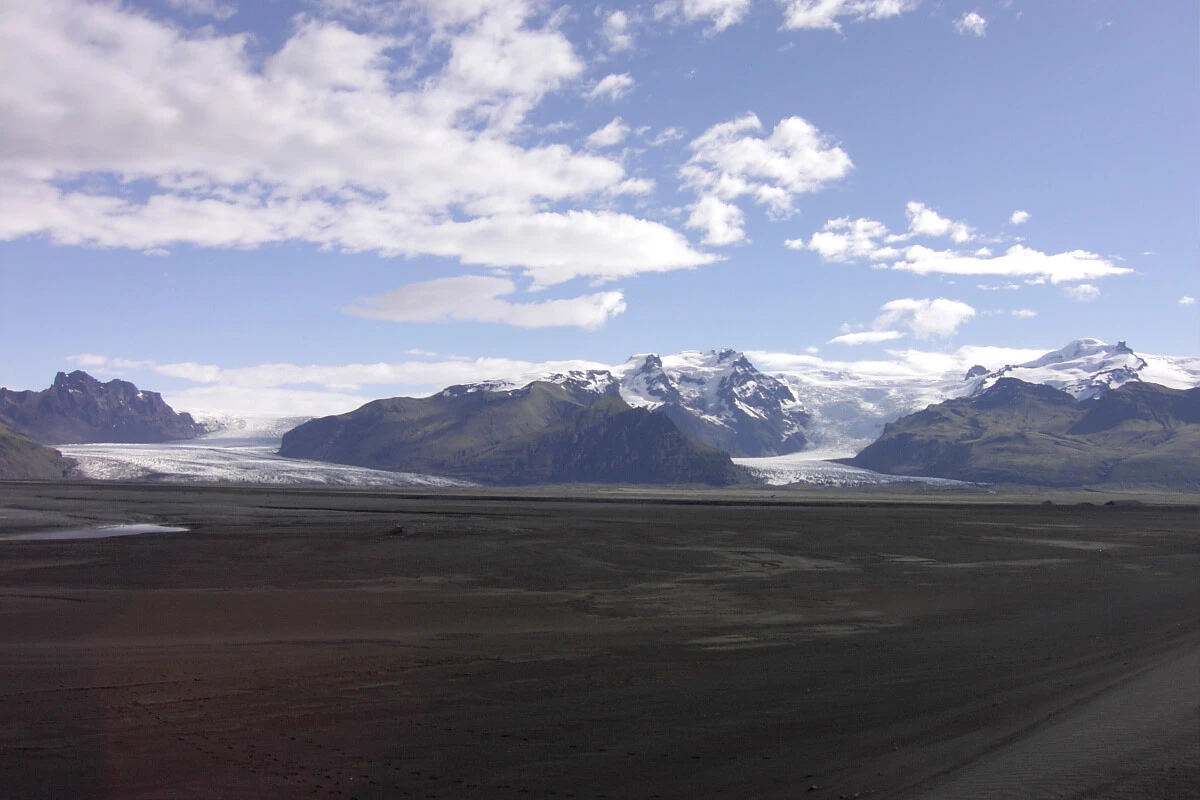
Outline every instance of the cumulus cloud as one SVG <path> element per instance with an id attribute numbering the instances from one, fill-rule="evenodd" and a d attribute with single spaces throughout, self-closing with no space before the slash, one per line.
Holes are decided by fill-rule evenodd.
<path id="1" fill-rule="evenodd" d="M 516 283 L 507 278 L 465 275 L 411 284 L 375 297 L 360 298 L 346 310 L 353 315 L 389 321 L 427 323 L 468 321 L 501 323 L 526 328 L 572 326 L 593 330 L 625 310 L 624 295 L 618 291 L 604 292 L 573 298 L 520 303 L 503 299 L 517 291 Z"/>
<path id="2" fill-rule="evenodd" d="M 1016 210 L 1011 214 L 1009 221 L 1010 225 L 1022 225 L 1030 219 L 1031 215 L 1029 212 L 1022 210 Z"/>
<path id="3" fill-rule="evenodd" d="M 1077 302 L 1091 302 L 1099 298 L 1101 294 L 1100 289 L 1093 285 L 1084 283 L 1073 286 L 1063 287 L 1062 294 L 1067 298 Z"/>
<path id="4" fill-rule="evenodd" d="M 901 332 L 888 330 L 876 331 L 865 331 L 846 333 L 830 339 L 827 343 L 832 344 L 855 345 L 874 344 L 902 338 L 906 335 Z"/>
<path id="5" fill-rule="evenodd" d="M 863 259 L 876 260 L 899 255 L 898 249 L 881 247 L 878 241 L 888 235 L 888 229 L 883 224 L 873 220 L 862 218 L 853 220 L 845 217 L 827 221 L 823 230 L 815 233 L 807 243 L 802 239 L 785 240 L 784 245 L 793 250 L 808 249 L 819 254 L 824 261 L 846 263 Z"/>
<path id="6" fill-rule="evenodd" d="M 961 244 L 971 240 L 974 234 L 973 229 L 965 223 L 948 219 L 943 217 L 922 203 L 913 201 L 906 204 L 906 214 L 910 223 L 909 232 L 914 235 L 937 237 L 949 237 L 956 243 Z"/>
<path id="7" fill-rule="evenodd" d="M 764 127 L 757 116 L 748 114 L 730 121 L 714 125 L 690 143 L 692 155 L 680 172 L 686 185 L 702 195 L 709 195 L 728 202 L 747 195 L 779 217 L 792 213 L 794 196 L 818 191 L 847 175 L 853 167 L 850 157 L 812 124 L 797 116 L 781 120 L 767 137 L 758 135 Z"/>
<path id="8" fill-rule="evenodd" d="M 704 230 L 704 243 L 716 246 L 730 245 L 744 241 L 744 214 L 738 206 L 725 202 L 714 196 L 704 196 L 690 208 L 691 213 L 686 223 L 687 228 Z"/>
<path id="9" fill-rule="evenodd" d="M 841 31 L 840 19 L 858 22 L 891 18 L 917 8 L 918 0 L 778 0 L 783 7 L 784 29 L 821 29 Z"/>
<path id="10" fill-rule="evenodd" d="M 1178 302 L 1180 305 L 1187 306 L 1193 305 L 1196 303 L 1196 299 L 1191 296 L 1185 295 L 1180 298 Z"/>
<path id="11" fill-rule="evenodd" d="M 336 16 L 294 18 L 294 27 L 277 48 L 260 54 L 248 35 L 186 30 L 115 3 L 43 0 L 33 3 L 0 3 L 0 71 L 24 75 L 0 93 L 0 241 L 38 235 L 60 244 L 150 250 L 184 244 L 216 248 L 248 248 L 288 241 L 353 252 L 460 258 L 464 263 L 531 268 L 543 281 L 583 275 L 604 279 L 637 273 L 644 255 L 663 269 L 690 267 L 713 260 L 664 224 L 609 211 L 616 197 L 645 194 L 653 184 L 628 176 L 620 161 L 556 144 L 530 146 L 522 139 L 528 115 L 547 95 L 578 84 L 584 66 L 552 16 L 531 0 L 415 0 L 409 3 L 336 3 L 339 15 L 373 19 L 404 10 L 408 31 L 424 32 L 439 45 L 432 49 L 384 29 L 362 34 L 339 23 Z M 543 240 L 521 242 L 535 262 L 525 265 L 509 232 L 514 227 Z M 612 76 L 601 93 L 613 97 L 633 82 L 628 76 Z"/>
<path id="12" fill-rule="evenodd" d="M 920 203 L 908 203 L 906 211 L 911 226 L 905 234 L 891 234 L 885 224 L 866 218 L 841 218 L 830 220 L 806 241 L 801 238 L 785 240 L 785 246 L 797 250 L 806 249 L 817 253 L 825 261 L 841 263 L 868 261 L 878 267 L 924 275 L 935 274 L 1024 278 L 1029 282 L 1062 283 L 1089 280 L 1133 273 L 1132 269 L 1117 266 L 1112 259 L 1082 250 L 1048 254 L 1017 243 L 999 255 L 992 255 L 990 248 L 981 248 L 971 252 L 934 249 L 917 243 L 897 247 L 916 236 L 948 236 L 959 243 L 975 237 L 974 231 L 964 223 L 943 218 Z"/>
<path id="13" fill-rule="evenodd" d="M 976 11 L 964 12 L 954 23 L 956 31 L 961 35 L 973 35 L 980 38 L 986 34 L 987 20 Z"/>
<path id="14" fill-rule="evenodd" d="M 590 147 L 599 149 L 616 146 L 624 141 L 630 130 L 620 117 L 616 117 L 610 123 L 595 131 L 587 137 L 587 143 Z"/>
<path id="15" fill-rule="evenodd" d="M 960 326 L 976 316 L 976 310 L 971 306 L 962 302 L 943 298 L 931 299 L 904 298 L 885 303 L 881 308 L 881 313 L 872 324 L 875 329 L 887 329 L 899 324 L 906 326 L 916 338 L 921 339 L 938 337 L 943 338 L 954 335 Z"/>
<path id="16" fill-rule="evenodd" d="M 679 22 L 688 23 L 705 22 L 710 24 L 709 33 L 718 33 L 741 21 L 749 10 L 751 5 L 751 0 L 662 0 L 654 6 L 655 16 L 659 19 L 672 19 Z"/>
<path id="17" fill-rule="evenodd" d="M 902 298 L 885 303 L 868 330 L 855 331 L 848 325 L 843 325 L 843 334 L 833 338 L 827 343 L 852 345 L 873 344 L 898 339 L 908 335 L 896 329 L 905 326 L 916 339 L 946 338 L 955 334 L 960 326 L 977 315 L 976 309 L 963 302 L 943 298 L 931 299 Z"/>
<path id="18" fill-rule="evenodd" d="M 635 81 L 628 73 L 621 74 L 609 74 L 593 85 L 585 95 L 592 99 L 604 98 L 614 101 L 618 100 L 628 94 L 634 87 Z"/>
<path id="19" fill-rule="evenodd" d="M 602 30 L 610 51 L 617 52 L 632 49 L 634 42 L 632 31 L 632 21 L 627 13 L 622 10 L 615 10 L 605 17 Z"/>

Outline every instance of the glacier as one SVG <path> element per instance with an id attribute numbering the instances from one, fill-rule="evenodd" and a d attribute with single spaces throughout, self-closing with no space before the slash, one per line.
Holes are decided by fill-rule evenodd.
<path id="1" fill-rule="evenodd" d="M 430 475 L 385 471 L 314 461 L 284 458 L 276 454 L 281 440 L 270 436 L 237 437 L 238 428 L 226 428 L 198 439 L 158 444 L 96 444 L 64 445 L 57 448 L 66 456 L 77 461 L 71 476 L 99 480 L 126 480 L 195 483 L 209 482 L 296 485 L 306 484 L 373 487 L 471 487 L 471 482 Z"/>

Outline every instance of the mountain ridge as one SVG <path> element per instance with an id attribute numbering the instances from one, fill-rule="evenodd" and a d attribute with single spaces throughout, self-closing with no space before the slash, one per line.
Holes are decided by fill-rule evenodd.
<path id="1" fill-rule="evenodd" d="M 393 398 L 373 401 L 345 414 L 314 419 L 285 434 L 278 453 L 283 456 L 328 461 L 377 469 L 434 474 L 496 484 L 595 482 L 728 484 L 740 482 L 742 474 L 726 454 L 696 443 L 663 415 L 648 410 L 632 408 L 613 392 L 598 394 L 551 382 L 535 381 L 519 389 L 453 387 L 426 398 Z"/>
<path id="2" fill-rule="evenodd" d="M 14 391 L 0 387 L 0 421 L 44 444 L 113 443 L 151 443 L 194 438 L 208 432 L 186 412 L 177 412 L 164 402 L 160 393 L 140 390 L 132 383 L 117 379 L 102 383 L 84 371 L 77 370 L 70 373 L 58 372 L 51 386 L 41 391 Z"/>
<path id="3" fill-rule="evenodd" d="M 1163 487 L 1193 491 L 1200 488 L 1200 387 L 1180 390 L 1132 380 L 1097 397 L 1077 398 L 1060 389 L 1004 376 L 978 394 L 944 401 L 888 424 L 878 440 L 844 463 L 889 474 L 922 475 L 969 481 L 1057 486 L 1096 486 L 1110 484 Z"/>

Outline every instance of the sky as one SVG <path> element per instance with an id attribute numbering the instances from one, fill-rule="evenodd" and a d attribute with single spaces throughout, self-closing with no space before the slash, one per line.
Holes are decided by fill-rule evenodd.
<path id="1" fill-rule="evenodd" d="M 309 415 L 346 411 L 373 397 L 427 393 L 453 383 L 623 362 L 630 354 L 734 347 L 766 364 L 887 365 L 902 373 L 929 374 L 991 358 L 991 368 L 1089 336 L 1165 355 L 1200 355 L 1200 6 L 1190 0 L 1132 3 L 1121 0 L 655 0 L 596 3 L 481 0 L 0 0 L 0 337 L 0 385 L 42 389 L 58 370 L 82 369 L 162 392 L 175 406 L 204 413 Z"/>

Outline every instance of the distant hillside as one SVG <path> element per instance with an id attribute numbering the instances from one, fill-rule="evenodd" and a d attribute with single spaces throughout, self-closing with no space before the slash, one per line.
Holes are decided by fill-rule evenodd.
<path id="1" fill-rule="evenodd" d="M 473 387 L 453 387 L 428 398 L 397 398 L 375 401 L 349 413 L 312 420 L 285 434 L 279 455 L 398 471 L 425 473 L 498 484 L 605 482 L 673 484 L 698 483 L 723 485 L 739 481 L 741 474 L 728 455 L 696 443 L 662 414 L 630 407 L 615 394 L 598 395 L 539 380 L 520 389 L 495 391 Z"/>
<path id="2" fill-rule="evenodd" d="M 1061 390 L 1002 377 L 981 394 L 937 404 L 887 425 L 881 438 L 845 463 L 890 474 L 943 477 L 971 481 L 1061 486 L 1112 484 L 1167 487 L 1186 490 L 1200 490 L 1200 388 L 1177 390 L 1135 380 L 1110 390 L 1097 399 L 1079 401 Z"/>
<path id="3" fill-rule="evenodd" d="M 155 392 L 141 391 L 132 383 L 115 379 L 103 384 L 82 370 L 67 374 L 59 372 L 50 388 L 40 391 L 16 391 L 0 388 L 0 420 L 40 442 L 50 444 L 99 443 L 151 443 L 194 438 L 207 432 L 188 413 L 177 413 Z"/>
<path id="4" fill-rule="evenodd" d="M 62 457 L 60 453 L 44 446 L 0 423 L 0 479 L 30 479 L 61 478 L 72 465 L 70 460 Z"/>

